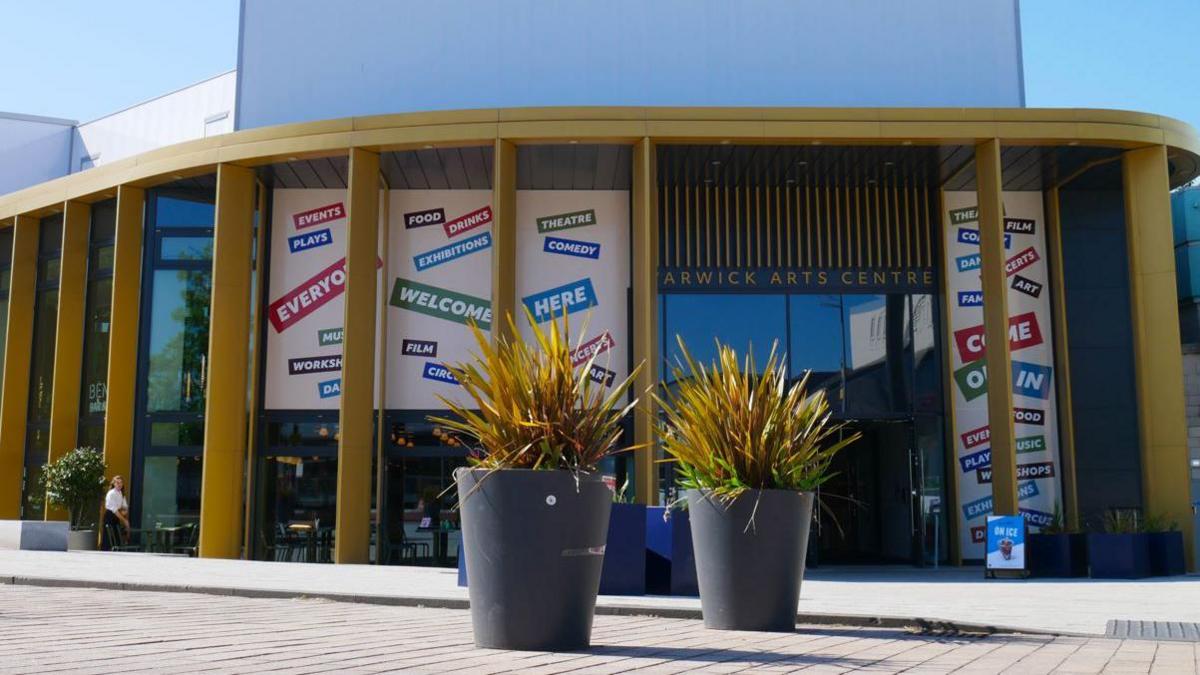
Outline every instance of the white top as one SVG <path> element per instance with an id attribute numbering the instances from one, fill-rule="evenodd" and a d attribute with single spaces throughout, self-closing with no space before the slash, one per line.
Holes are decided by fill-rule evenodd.
<path id="1" fill-rule="evenodd" d="M 107 510 L 117 513 L 122 509 L 128 509 L 128 503 L 123 493 L 115 488 L 111 488 L 107 493 L 105 499 L 105 506 Z"/>

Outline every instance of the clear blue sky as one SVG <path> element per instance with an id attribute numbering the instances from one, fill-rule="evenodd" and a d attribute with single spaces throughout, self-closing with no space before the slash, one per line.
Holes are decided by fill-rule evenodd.
<path id="1" fill-rule="evenodd" d="M 236 67 L 238 0 L 0 0 L 2 59 L 0 67 L 0 110 L 76 119 L 85 121 Z M 1029 106 L 1126 108 L 1170 115 L 1200 127 L 1200 89 L 1188 80 L 1200 70 L 1200 50 L 1194 46 L 1200 27 L 1200 0 L 1025 0 L 1021 5 L 1027 101 Z"/>

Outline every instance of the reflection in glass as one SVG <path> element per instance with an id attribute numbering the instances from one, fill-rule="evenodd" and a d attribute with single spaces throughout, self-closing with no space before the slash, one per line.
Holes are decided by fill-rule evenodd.
<path id="1" fill-rule="evenodd" d="M 178 227 L 212 227 L 214 223 L 214 204 L 212 203 L 213 195 L 211 191 L 197 191 L 196 200 L 171 197 L 160 195 L 156 196 L 155 227 L 159 228 Z"/>
<path id="2" fill-rule="evenodd" d="M 152 456 L 144 459 L 141 492 L 141 529 L 155 529 L 199 522 L 201 474 L 202 461 L 200 457 Z"/>
<path id="3" fill-rule="evenodd" d="M 914 487 L 920 497 L 919 531 L 923 541 L 924 564 L 939 564 L 948 561 L 948 531 L 947 512 L 948 506 L 944 504 L 945 498 L 944 425 L 942 417 L 928 416 L 917 416 L 914 421 L 914 430 L 920 467 L 919 478 L 921 482 Z"/>
<path id="4" fill-rule="evenodd" d="M 913 295 L 911 299 L 912 305 L 913 338 L 913 350 L 914 410 L 920 412 L 940 414 L 943 408 L 943 398 L 941 364 L 941 356 L 938 350 L 936 304 L 932 295 Z"/>
<path id="5" fill-rule="evenodd" d="M 453 470 L 466 464 L 466 458 L 460 455 L 437 456 L 391 457 L 386 462 L 386 523 L 381 544 L 381 554 L 384 564 L 429 564 L 441 566 L 456 566 L 461 544 L 460 522 L 456 508 L 457 496 L 455 491 L 443 492 L 454 485 Z"/>
<path id="6" fill-rule="evenodd" d="M 147 377 L 147 412 L 171 411 L 203 412 L 204 402 L 209 320 L 210 271 L 157 270 L 154 274 L 149 347 L 149 367 Z"/>
<path id="7" fill-rule="evenodd" d="M 160 255 L 164 261 L 196 261 L 211 260 L 213 251 L 213 238 L 209 236 L 190 236 L 186 237 L 165 237 L 161 240 Z"/>
<path id="8" fill-rule="evenodd" d="M 842 335 L 842 298 L 837 295 L 794 295 L 789 297 L 790 343 L 789 354 L 791 378 L 801 378 L 805 371 L 811 371 L 809 378 L 809 392 L 825 387 L 831 408 L 837 413 L 842 409 L 842 396 L 841 385 L 844 354 Z"/>
<path id="9" fill-rule="evenodd" d="M 909 368 L 911 360 L 908 348 L 911 343 L 909 332 L 908 299 L 906 295 L 848 295 L 843 295 L 844 319 L 844 331 L 846 346 L 846 416 L 852 418 L 886 417 L 909 413 Z"/>
<path id="10" fill-rule="evenodd" d="M 31 371 L 29 407 L 28 416 L 31 422 L 48 421 L 50 412 L 58 298 L 57 288 L 50 288 L 39 292 L 36 302 L 34 318 L 33 345 L 31 357 Z"/>
<path id="11" fill-rule="evenodd" d="M 26 451 L 24 459 L 24 477 L 22 493 L 21 520 L 40 520 L 44 518 L 45 504 L 43 492 L 37 488 L 44 466 L 48 460 L 48 448 L 49 432 L 47 427 L 30 427 L 26 432 Z"/>
<path id="12" fill-rule="evenodd" d="M 82 397 L 81 407 L 84 414 L 102 414 L 106 411 L 107 395 L 106 391 L 112 291 L 112 282 L 111 277 L 90 282 L 88 288 L 84 343 Z"/>
<path id="13" fill-rule="evenodd" d="M 203 442 L 203 422 L 153 422 L 150 426 L 150 446 L 165 447 L 201 446 Z"/>
<path id="14" fill-rule="evenodd" d="M 734 347 L 740 356 L 752 352 L 756 366 L 761 369 L 765 364 L 774 344 L 781 357 L 787 348 L 786 295 L 681 294 L 663 295 L 661 303 L 664 321 L 664 330 L 662 335 L 664 364 L 662 371 L 664 379 L 670 380 L 670 367 L 676 363 L 679 351 L 676 335 L 681 335 L 693 357 L 700 363 L 709 364 L 716 358 L 715 340 Z"/>
<path id="15" fill-rule="evenodd" d="M 267 426 L 267 447 L 272 448 L 335 447 L 339 434 L 339 426 L 337 422 L 270 422 Z"/>
<path id="16" fill-rule="evenodd" d="M 337 459 L 332 457 L 273 456 L 265 458 L 261 484 L 265 492 L 262 525 L 258 528 L 261 546 L 268 560 L 311 562 L 332 562 L 336 505 Z"/>

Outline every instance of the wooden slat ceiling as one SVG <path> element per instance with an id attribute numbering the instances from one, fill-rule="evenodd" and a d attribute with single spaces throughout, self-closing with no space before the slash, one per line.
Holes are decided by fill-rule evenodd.
<path id="1" fill-rule="evenodd" d="M 563 144 L 559 145 L 525 145 L 517 147 L 517 189 L 528 190 L 558 189 L 567 190 L 627 190 L 631 188 L 632 147 L 628 145 L 606 144 Z"/>

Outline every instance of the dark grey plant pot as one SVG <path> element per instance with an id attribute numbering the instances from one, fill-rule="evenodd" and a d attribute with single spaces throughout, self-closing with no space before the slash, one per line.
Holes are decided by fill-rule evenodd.
<path id="1" fill-rule="evenodd" d="M 461 502 L 461 517 L 475 645 L 481 648 L 547 651 L 570 651 L 588 647 L 603 561 L 612 494 L 599 475 L 580 475 L 579 480 L 569 471 L 554 471 L 461 469 L 455 474 Z"/>
<path id="2" fill-rule="evenodd" d="M 731 503 L 725 504 L 696 490 L 688 490 L 687 495 L 703 618 L 706 627 L 718 629 L 787 632 L 794 631 L 813 505 L 813 494 L 782 490 L 748 491 Z"/>

